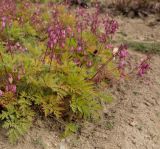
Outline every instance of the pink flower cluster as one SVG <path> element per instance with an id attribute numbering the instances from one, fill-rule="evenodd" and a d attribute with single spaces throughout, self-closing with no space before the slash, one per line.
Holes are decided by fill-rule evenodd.
<path id="1" fill-rule="evenodd" d="M 8 84 L 6 87 L 6 92 L 11 92 L 16 93 L 16 85 L 12 84 Z"/>
<path id="2" fill-rule="evenodd" d="M 121 45 L 119 48 L 118 52 L 119 62 L 119 69 L 123 70 L 125 68 L 126 64 L 126 58 L 128 55 L 128 50 L 126 49 L 128 49 L 127 45 Z"/>
<path id="3" fill-rule="evenodd" d="M 109 17 L 106 17 L 103 21 L 104 26 L 105 30 L 105 32 L 106 36 L 113 35 L 117 30 L 119 26 L 118 27 L 118 22 L 112 19 L 109 19 Z"/>
<path id="4" fill-rule="evenodd" d="M 144 73 L 145 75 L 150 68 L 149 62 L 147 62 L 151 59 L 148 57 L 146 59 L 142 60 L 142 61 L 139 66 L 138 69 L 138 73 L 137 73 L 140 77 L 144 76 Z"/>
<path id="5" fill-rule="evenodd" d="M 3 30 L 6 26 L 6 25 L 11 23 L 11 20 L 15 17 L 16 11 L 16 4 L 14 0 L 0 0 L 0 25 L 1 25 L 0 29 Z"/>
<path id="6" fill-rule="evenodd" d="M 58 14 L 59 16 L 59 12 L 55 9 L 52 13 L 54 20 L 52 24 L 48 29 L 47 31 L 48 33 L 48 48 L 54 50 L 52 49 L 58 47 L 56 46 L 63 48 L 64 48 L 66 40 L 67 37 L 72 36 L 72 31 L 71 27 L 68 26 L 68 27 L 65 26 L 60 22 L 58 16 L 59 18 Z"/>
<path id="7" fill-rule="evenodd" d="M 16 12 L 16 5 L 15 0 L 0 0 L 0 17 L 6 16 L 7 17 L 11 17 L 11 15 L 14 16 Z"/>
<path id="8" fill-rule="evenodd" d="M 67 36 L 67 34 L 66 30 L 63 26 L 58 23 L 58 24 L 55 25 L 50 27 L 48 30 L 48 38 L 49 36 L 48 44 L 48 48 L 51 49 L 52 49 L 58 45 L 62 48 L 64 48 L 65 44 L 65 40 Z"/>
<path id="9" fill-rule="evenodd" d="M 97 9 L 94 13 L 90 13 L 86 12 L 82 9 L 78 9 L 77 14 L 77 21 L 79 31 L 81 28 L 81 30 L 86 29 L 90 29 L 92 33 L 98 36 L 99 36 L 100 40 L 100 41 L 105 42 L 107 37 L 108 38 L 111 34 L 112 35 L 117 31 L 118 27 L 118 22 L 112 19 L 107 15 L 104 17 L 100 16 L 100 13 L 98 7 Z M 105 32 L 103 33 L 101 33 L 99 32 L 101 28 L 104 28 Z"/>
<path id="10" fill-rule="evenodd" d="M 14 43 L 8 42 L 6 45 L 7 50 L 5 51 L 11 53 L 12 54 L 17 51 L 19 52 L 23 52 L 27 51 L 27 48 L 26 48 L 19 43 L 20 42 Z"/>

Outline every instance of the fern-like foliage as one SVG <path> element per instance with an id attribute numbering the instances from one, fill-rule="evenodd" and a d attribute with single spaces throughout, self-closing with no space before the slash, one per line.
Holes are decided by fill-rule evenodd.
<path id="1" fill-rule="evenodd" d="M 63 134 L 63 137 L 66 137 L 72 134 L 73 133 L 77 132 L 78 128 L 78 125 L 77 125 L 73 123 L 68 123 L 65 128 L 65 130 Z"/>
<path id="2" fill-rule="evenodd" d="M 12 5 L 11 8 L 16 10 L 14 15 L 6 13 L 1 20 L 1 13 L 0 16 L 0 44 L 0 118 L 3 124 L 3 128 L 7 129 L 9 138 L 11 142 L 16 142 L 17 139 L 25 134 L 31 126 L 35 114 L 42 114 L 47 117 L 51 116 L 60 121 L 70 122 L 66 126 L 64 137 L 77 130 L 77 126 L 71 122 L 79 118 L 90 119 L 99 118 L 99 112 L 101 108 L 101 100 L 111 100 L 110 96 L 104 92 L 102 94 L 97 84 L 92 78 L 103 65 L 110 59 L 107 69 L 111 72 L 111 76 L 115 77 L 119 77 L 119 72 L 115 64 L 112 60 L 113 55 L 110 49 L 106 49 L 107 42 L 109 41 L 109 34 L 113 34 L 117 27 L 117 23 L 108 19 L 106 27 L 103 21 L 96 21 L 93 19 L 99 15 L 95 14 L 75 15 L 70 13 L 63 5 L 57 6 L 44 4 L 42 5 L 36 5 L 29 0 L 25 1 L 15 0 Z M 106 33 L 101 33 L 101 25 L 105 28 Z M 80 10 L 75 13 L 83 14 Z M 0 9 L 4 6 L 0 5 Z M 117 71 L 112 72 L 113 69 Z M 5 9 L 9 6 L 2 8 Z"/>
<path id="3" fill-rule="evenodd" d="M 25 134 L 32 124 L 32 119 L 33 121 L 34 112 L 31 110 L 30 105 L 31 107 L 31 102 L 28 102 L 30 101 L 26 99 L 26 96 L 24 92 L 19 98 L 18 101 L 6 106 L 5 108 L 0 115 L 0 119 L 4 121 L 3 126 L 3 128 L 7 129 L 8 131 L 7 135 L 9 136 L 9 139 L 11 143 L 15 143 L 19 137 Z"/>
<path id="4" fill-rule="evenodd" d="M 99 103 L 97 99 L 99 98 L 96 93 L 93 85 L 90 81 L 86 81 L 87 77 L 87 74 L 85 68 L 81 68 L 77 66 L 72 62 L 68 61 L 70 62 L 64 62 L 64 64 L 59 65 L 61 64 L 53 63 L 52 65 L 52 69 L 47 71 L 47 67 L 43 67 L 40 72 L 34 71 L 23 79 L 26 82 L 22 82 L 19 86 L 19 90 L 25 90 L 31 97 L 35 104 L 41 105 L 44 112 L 46 116 L 53 114 L 58 118 L 60 118 L 63 114 L 65 110 L 65 113 L 70 111 L 71 112 L 80 114 L 86 118 L 89 118 L 93 116 L 93 112 L 95 115 L 100 108 L 100 107 Z M 32 67 L 32 71 L 33 70 L 38 68 Z"/>

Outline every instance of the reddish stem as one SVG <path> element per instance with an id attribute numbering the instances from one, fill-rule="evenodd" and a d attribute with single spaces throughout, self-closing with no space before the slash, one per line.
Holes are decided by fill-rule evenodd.
<path id="1" fill-rule="evenodd" d="M 103 64 L 101 66 L 97 71 L 95 74 L 96 75 L 92 75 L 94 76 L 88 80 L 93 80 L 104 68 L 114 57 L 113 55 L 112 57 L 111 57 Z"/>

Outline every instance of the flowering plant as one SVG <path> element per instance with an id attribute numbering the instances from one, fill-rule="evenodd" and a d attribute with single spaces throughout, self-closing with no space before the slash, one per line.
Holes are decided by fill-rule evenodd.
<path id="1" fill-rule="evenodd" d="M 17 140 L 20 136 L 24 134 L 31 125 L 36 112 L 42 113 L 46 116 L 54 116 L 54 118 L 68 121 L 72 121 L 78 118 L 83 118 L 88 119 L 99 118 L 99 110 L 101 109 L 100 100 L 110 100 L 110 96 L 106 95 L 103 91 L 99 89 L 97 84 L 106 79 L 109 80 L 118 80 L 126 75 L 125 72 L 126 62 L 128 53 L 125 44 L 115 49 L 111 42 L 112 38 L 118 28 L 118 23 L 107 15 L 102 18 L 100 17 L 98 8 L 94 13 L 89 13 L 82 9 L 77 9 L 75 14 L 72 14 L 66 7 L 66 6 L 50 3 L 42 5 L 34 4 L 29 1 L 24 1 L 2 0 L 0 3 L 1 10 L 5 10 L 0 15 L 0 62 L 0 78 L 1 82 L 0 87 L 0 109 L 1 111 L 0 118 L 3 122 L 3 127 L 9 130 L 8 131 L 9 139 L 13 142 Z M 149 66 L 148 59 L 145 59 L 136 70 L 141 77 L 148 70 Z"/>

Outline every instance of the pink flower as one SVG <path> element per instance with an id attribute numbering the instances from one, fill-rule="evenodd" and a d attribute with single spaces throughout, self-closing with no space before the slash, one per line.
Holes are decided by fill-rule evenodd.
<path id="1" fill-rule="evenodd" d="M 106 41 L 106 35 L 105 34 L 101 34 L 99 38 L 101 43 L 105 43 Z"/>
<path id="2" fill-rule="evenodd" d="M 146 72 L 147 74 L 147 70 L 148 71 L 150 67 L 148 63 L 144 63 L 144 61 L 140 64 L 138 72 L 138 75 L 142 77 Z"/>
<path id="3" fill-rule="evenodd" d="M 106 47 L 108 49 L 113 49 L 113 45 L 111 44 L 107 44 Z"/>
<path id="4" fill-rule="evenodd" d="M 66 38 L 66 31 L 64 30 L 63 29 L 61 33 L 63 38 Z"/>
<path id="5" fill-rule="evenodd" d="M 120 59 L 125 58 L 128 56 L 127 46 L 125 45 L 121 45 L 119 48 L 119 53 L 118 54 Z"/>
<path id="6" fill-rule="evenodd" d="M 88 61 L 87 64 L 88 67 L 91 67 L 93 63 L 91 62 L 93 61 Z"/>
<path id="7" fill-rule="evenodd" d="M 64 48 L 65 47 L 65 43 L 61 43 L 61 47 Z"/>
<path id="8" fill-rule="evenodd" d="M 6 17 L 2 17 L 2 28 L 3 30 L 6 26 Z"/>
<path id="9" fill-rule="evenodd" d="M 18 72 L 17 80 L 20 80 L 21 78 L 21 74 L 19 73 Z"/>
<path id="10" fill-rule="evenodd" d="M 81 32 L 81 28 L 79 27 L 78 26 L 77 32 L 80 33 Z"/>
<path id="11" fill-rule="evenodd" d="M 126 61 L 125 60 L 121 60 L 119 63 L 119 67 L 120 69 L 124 69 L 124 68 L 126 65 Z"/>
<path id="12" fill-rule="evenodd" d="M 3 91 L 1 89 L 0 91 L 0 97 L 4 96 L 3 95 Z"/>
<path id="13" fill-rule="evenodd" d="M 81 46 L 80 45 L 77 49 L 78 52 L 81 52 L 83 50 Z"/>
<path id="14" fill-rule="evenodd" d="M 74 62 L 76 65 L 80 65 L 81 63 L 79 59 L 76 58 L 75 57 Z"/>
<path id="15" fill-rule="evenodd" d="M 7 92 L 11 92 L 16 93 L 16 85 L 10 84 L 6 86 L 6 90 Z"/>
<path id="16" fill-rule="evenodd" d="M 71 27 L 67 27 L 67 32 L 69 35 L 72 31 L 72 28 Z"/>
<path id="17" fill-rule="evenodd" d="M 74 47 L 71 47 L 70 50 L 72 53 L 74 51 Z"/>

